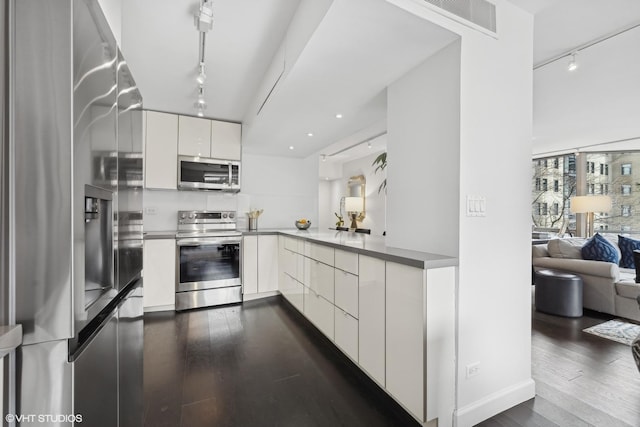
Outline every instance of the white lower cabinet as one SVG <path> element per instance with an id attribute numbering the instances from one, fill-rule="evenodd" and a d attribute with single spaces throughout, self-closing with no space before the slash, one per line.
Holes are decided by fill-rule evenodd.
<path id="1" fill-rule="evenodd" d="M 278 291 L 279 266 L 278 257 L 278 236 L 274 235 L 259 236 L 244 236 L 242 250 L 242 273 L 243 295 L 249 295 L 259 293 Z"/>
<path id="2" fill-rule="evenodd" d="M 175 264 L 176 266 L 176 244 L 175 239 L 144 240 L 143 270 L 144 268 L 144 284 L 145 288 L 143 300 L 145 311 L 162 310 L 172 310 L 175 305 L 176 279 Z"/>
<path id="3" fill-rule="evenodd" d="M 305 314 L 313 324 L 314 323 L 329 339 L 334 340 L 334 308 L 333 304 L 329 302 L 311 289 L 305 287 L 305 293 L 304 304 Z"/>
<path id="4" fill-rule="evenodd" d="M 305 274 L 304 284 L 314 291 L 333 303 L 334 301 L 334 269 L 333 267 L 309 258 L 305 258 L 305 264 L 304 268 Z"/>
<path id="5" fill-rule="evenodd" d="M 242 253 L 243 258 L 242 267 L 242 289 L 244 295 L 254 294 L 258 292 L 258 271 L 257 267 L 258 251 L 258 240 L 257 236 L 243 236 Z"/>
<path id="6" fill-rule="evenodd" d="M 352 315 L 353 317 L 358 318 L 358 276 L 341 270 L 335 269 L 334 276 L 334 293 L 335 297 L 334 301 L 336 306 Z"/>
<path id="7" fill-rule="evenodd" d="M 280 287 L 280 291 L 285 298 L 297 309 L 301 312 L 304 312 L 304 286 L 293 278 L 287 274 L 283 275 L 283 280 Z"/>
<path id="8" fill-rule="evenodd" d="M 258 293 L 278 291 L 278 235 L 257 235 L 258 243 L 257 263 L 258 285 Z"/>
<path id="9" fill-rule="evenodd" d="M 359 260 L 359 310 L 358 314 L 359 340 L 359 365 L 381 385 L 385 386 L 385 262 L 376 258 L 360 255 Z"/>
<path id="10" fill-rule="evenodd" d="M 425 419 L 424 395 L 425 367 L 424 341 L 425 335 L 425 317 L 424 270 L 389 262 L 386 267 L 386 389 L 411 412 L 421 420 Z"/>
<path id="11" fill-rule="evenodd" d="M 336 307 L 335 310 L 335 329 L 334 336 L 336 345 L 348 355 L 352 359 L 357 362 L 358 360 L 358 320 L 350 315 L 346 312 Z"/>

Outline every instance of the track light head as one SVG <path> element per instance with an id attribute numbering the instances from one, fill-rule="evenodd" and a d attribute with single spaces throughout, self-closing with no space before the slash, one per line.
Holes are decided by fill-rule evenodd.
<path id="1" fill-rule="evenodd" d="M 570 55 L 570 60 L 568 64 L 568 71 L 574 71 L 578 68 L 578 64 L 576 60 L 576 58 L 577 52 L 575 52 Z"/>

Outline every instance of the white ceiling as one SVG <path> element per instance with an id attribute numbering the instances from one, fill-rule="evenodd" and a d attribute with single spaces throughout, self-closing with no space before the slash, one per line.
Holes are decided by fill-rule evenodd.
<path id="1" fill-rule="evenodd" d="M 640 1 L 635 0 L 508 0 L 512 3 L 534 14 L 534 51 L 533 64 L 539 64 L 555 57 L 569 52 L 575 48 L 634 24 L 640 24 Z"/>
<path id="2" fill-rule="evenodd" d="M 207 79 L 205 86 L 205 91 L 208 107 L 205 112 L 208 117 L 231 121 L 241 122 L 251 100 L 265 72 L 282 40 L 300 0 L 218 0 L 214 3 L 214 28 L 207 34 L 205 59 Z M 194 16 L 199 7 L 199 0 L 178 1 L 174 0 L 122 0 L 122 49 L 144 98 L 144 108 L 177 113 L 196 115 L 196 110 L 193 105 L 197 98 L 197 84 L 195 80 L 198 73 L 199 35 L 194 24 Z"/>
<path id="3" fill-rule="evenodd" d="M 366 133 L 384 121 L 386 110 L 386 86 L 454 39 L 454 35 L 381 0 L 215 0 L 214 5 L 214 29 L 207 34 L 206 53 L 207 78 L 205 89 L 208 106 L 206 117 L 245 123 L 243 140 L 249 152 L 277 155 L 304 157 L 356 135 L 364 139 L 376 133 Z M 197 96 L 198 34 L 192 21 L 200 0 L 136 0 L 122 2 L 122 49 L 143 95 L 145 108 L 192 115 L 196 112 L 193 105 Z M 534 64 L 538 64 L 593 40 L 640 21 L 640 0 L 509 0 L 535 15 Z M 324 16 L 319 17 L 319 25 L 310 34 L 294 64 L 287 64 L 287 71 L 258 117 L 251 109 L 257 99 L 257 94 L 276 52 L 286 41 L 289 26 L 303 6 L 319 9 L 319 3 L 330 5 Z M 335 118 L 336 112 L 344 115 L 340 120 Z"/>

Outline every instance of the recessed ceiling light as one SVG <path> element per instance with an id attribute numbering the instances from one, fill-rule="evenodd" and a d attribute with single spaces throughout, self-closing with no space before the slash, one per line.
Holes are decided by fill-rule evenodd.
<path id="1" fill-rule="evenodd" d="M 294 149 L 294 146 L 289 146 L 289 149 L 292 150 Z"/>
<path id="2" fill-rule="evenodd" d="M 369 141 L 367 145 L 368 149 L 371 149 L 372 147 L 371 141 L 370 143 Z"/>
<path id="3" fill-rule="evenodd" d="M 339 113 L 334 116 L 338 119 L 340 119 L 344 116 L 343 115 Z"/>
<path id="4" fill-rule="evenodd" d="M 313 137 L 313 133 L 310 132 L 308 133 L 307 134 L 308 137 Z"/>

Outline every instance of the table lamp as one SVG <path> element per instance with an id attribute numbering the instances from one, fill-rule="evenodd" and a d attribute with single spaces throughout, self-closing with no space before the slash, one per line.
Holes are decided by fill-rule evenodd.
<path id="1" fill-rule="evenodd" d="M 356 219 L 360 212 L 362 212 L 364 208 L 364 199 L 361 197 L 345 197 L 345 211 L 351 215 L 352 220 L 350 228 L 354 229 L 358 227 Z"/>
<path id="2" fill-rule="evenodd" d="M 592 237 L 594 230 L 594 212 L 607 212 L 611 210 L 612 204 L 611 197 L 604 195 L 599 195 L 595 196 L 577 196 L 570 198 L 571 202 L 570 213 L 587 213 L 587 237 Z"/>

